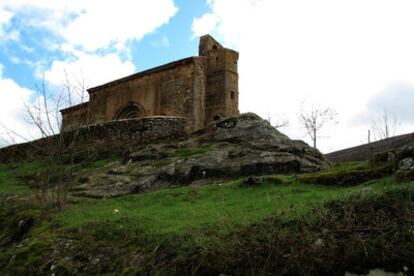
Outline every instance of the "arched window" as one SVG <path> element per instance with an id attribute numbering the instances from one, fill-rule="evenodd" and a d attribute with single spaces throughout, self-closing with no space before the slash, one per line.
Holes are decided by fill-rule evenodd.
<path id="1" fill-rule="evenodd" d="M 143 109 L 138 103 L 134 102 L 129 102 L 128 104 L 122 107 L 115 113 L 114 120 L 116 120 L 129 119 L 142 117 L 144 113 L 143 110 Z"/>

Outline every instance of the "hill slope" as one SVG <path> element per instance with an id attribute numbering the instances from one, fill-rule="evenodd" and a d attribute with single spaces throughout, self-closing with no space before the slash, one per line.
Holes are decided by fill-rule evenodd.
<path id="1" fill-rule="evenodd" d="M 406 148 L 397 153 L 394 160 L 375 163 L 344 163 L 331 167 L 319 153 L 301 142 L 293 141 L 273 130 L 261 119 L 249 114 L 236 119 L 219 121 L 214 129 L 201 131 L 182 141 L 164 141 L 109 158 L 69 165 L 62 163 L 57 166 L 57 171 L 63 173 L 64 189 L 36 185 L 50 170 L 48 162 L 41 160 L 16 164 L 0 164 L 0 266 L 2 275 L 43 275 L 53 273 L 57 275 L 145 275 L 149 274 L 192 275 L 246 274 L 251 275 L 342 275 L 346 272 L 365 273 L 374 268 L 412 273 L 414 266 L 414 148 Z M 53 205 L 57 195 L 68 199 L 64 206 Z M 145 188 L 143 180 L 155 176 L 155 181 Z M 75 172 L 68 177 L 66 170 Z"/>

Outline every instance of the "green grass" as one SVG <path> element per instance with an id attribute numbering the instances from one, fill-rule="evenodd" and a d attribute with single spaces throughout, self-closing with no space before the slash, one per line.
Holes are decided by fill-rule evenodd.
<path id="1" fill-rule="evenodd" d="M 411 233 L 405 234 L 398 227 L 402 221 L 407 223 L 400 228 L 409 230 L 410 224 L 404 206 L 411 206 L 414 192 L 414 182 L 397 183 L 393 177 L 387 177 L 352 186 L 329 186 L 300 183 L 300 176 L 279 175 L 282 184 L 271 184 L 271 177 L 263 177 L 261 185 L 250 187 L 240 187 L 240 179 L 197 187 L 182 187 L 110 199 L 88 200 L 68 205 L 62 210 L 45 213 L 36 205 L 23 204 L 18 196 L 14 207 L 8 202 L 0 206 L 0 238 L 13 235 L 16 231 L 18 223 L 24 218 L 32 217 L 35 222 L 33 227 L 15 247 L 16 241 L 11 240 L 0 255 L 0 265 L 12 275 L 29 274 L 31 267 L 39 267 L 47 262 L 47 271 L 51 273 L 49 252 L 56 247 L 56 241 L 69 241 L 62 252 L 53 257 L 58 268 L 71 274 L 86 266 L 77 262 L 90 263 L 88 256 L 106 256 L 101 261 L 107 266 L 102 272 L 115 271 L 120 267 L 126 267 L 128 274 L 162 274 L 173 271 L 183 275 L 194 273 L 193 268 L 204 267 L 205 275 L 227 270 L 237 274 L 250 268 L 262 269 L 271 263 L 267 271 L 281 271 L 285 264 L 295 267 L 291 254 L 298 254 L 301 271 L 312 271 L 333 258 L 330 252 L 337 250 L 339 262 L 343 262 L 343 251 L 357 260 L 367 252 L 373 258 L 385 252 L 377 246 L 385 243 L 375 236 L 388 240 L 387 233 L 393 233 L 393 244 L 386 247 L 389 256 L 394 256 L 393 250 L 402 248 L 399 253 L 411 252 Z M 13 166 L 0 164 L 0 195 L 5 191 L 9 193 L 19 192 L 19 175 L 32 175 L 45 168 L 45 164 L 40 161 Z M 323 237 L 326 244 L 322 247 L 315 247 L 315 241 L 321 238 L 320 229 L 351 229 L 357 227 L 377 229 L 377 225 L 389 227 L 379 233 L 373 231 L 363 244 L 346 234 L 338 238 L 329 234 Z M 369 165 L 362 163 L 337 164 L 330 172 L 334 173 L 365 169 Z M 109 158 L 84 165 L 81 169 L 90 170 L 106 170 L 105 165 L 115 160 Z M 92 275 L 112 275 L 93 270 L 88 272 Z M 139 255 L 142 260 L 129 262 L 128 258 Z M 79 260 L 71 261 L 67 256 L 80 256 Z M 326 266 L 338 268 L 335 260 Z M 353 267 L 352 262 L 344 268 Z M 407 194 L 409 200 L 402 200 Z M 193 152 L 182 155 L 190 156 Z"/>
<path id="2" fill-rule="evenodd" d="M 22 163 L 14 164 L 0 164 L 4 166 L 4 170 L 7 170 L 18 176 L 31 175 L 36 173 L 43 169 L 47 166 L 47 164 L 45 160 L 37 160 L 35 161 Z"/>
<path id="3" fill-rule="evenodd" d="M 3 164 L 0 163 L 0 194 L 5 194 L 20 193 L 28 191 L 28 188 L 22 184 L 20 179 L 18 178 L 15 170 L 11 169 L 9 165 Z"/>
<path id="4" fill-rule="evenodd" d="M 30 162 L 15 164 L 8 164 L 0 163 L 0 193 L 7 194 L 27 192 L 29 189 L 22 181 L 21 177 L 34 175 L 42 170 L 46 167 L 46 160 L 38 160 Z"/>
<path id="5" fill-rule="evenodd" d="M 353 162 L 349 162 L 335 163 L 331 171 L 341 171 L 354 170 L 358 170 L 367 168 L 369 166 L 369 162 L 367 161 L 351 161 Z"/>
<path id="6" fill-rule="evenodd" d="M 104 167 L 111 163 L 116 162 L 114 161 L 119 161 L 120 158 L 116 156 L 112 156 L 107 158 L 93 161 L 88 163 L 84 165 L 83 164 L 83 168 L 90 169 L 99 169 Z"/>
<path id="7" fill-rule="evenodd" d="M 14 164 L 8 164 L 0 163 L 0 193 L 7 194 L 27 192 L 30 189 L 26 186 L 25 186 L 21 178 L 21 177 L 30 176 L 43 172 L 48 168 L 46 160 L 36 160 L 36 161 Z M 119 159 L 115 157 L 110 157 L 105 159 L 94 161 L 86 164 L 86 165 L 71 167 L 70 165 L 60 166 L 58 167 L 62 169 L 81 168 L 89 170 L 94 170 L 102 168 L 106 165 Z"/>
<path id="8" fill-rule="evenodd" d="M 92 223 L 125 219 L 130 219 L 138 221 L 140 226 L 147 234 L 181 233 L 190 230 L 195 230 L 203 228 L 215 227 L 220 231 L 225 231 L 237 224 L 245 225 L 260 221 L 270 215 L 282 212 L 286 218 L 305 217 L 311 207 L 329 200 L 343 198 L 351 194 L 386 190 L 402 184 L 395 184 L 391 179 L 384 179 L 373 183 L 352 187 L 328 187 L 316 185 L 305 185 L 294 182 L 287 184 L 275 185 L 265 184 L 259 187 L 243 188 L 238 186 L 238 180 L 225 183 L 200 187 L 185 187 L 111 199 L 80 203 L 69 208 L 58 215 L 58 220 L 66 227 L 79 227 Z"/>
<path id="9" fill-rule="evenodd" d="M 211 145 L 207 144 L 204 144 L 199 147 L 195 148 L 181 148 L 176 150 L 175 153 L 176 156 L 183 158 L 198 154 L 202 154 L 206 153 L 211 149 Z"/>

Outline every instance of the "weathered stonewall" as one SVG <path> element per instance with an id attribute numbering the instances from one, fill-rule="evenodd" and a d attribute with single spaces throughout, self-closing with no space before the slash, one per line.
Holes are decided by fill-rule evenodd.
<path id="1" fill-rule="evenodd" d="M 77 189 L 77 195 L 96 197 L 111 197 L 131 193 L 137 193 L 151 191 L 161 188 L 173 187 L 181 185 L 194 185 L 208 183 L 212 181 L 253 175 L 288 174 L 318 171 L 330 167 L 329 163 L 319 151 L 312 148 L 302 141 L 293 141 L 270 125 L 267 121 L 252 113 L 247 113 L 236 117 L 220 120 L 211 124 L 204 129 L 193 133 L 187 140 L 177 143 L 161 143 L 144 146 L 127 155 L 123 162 L 116 162 L 108 166 L 106 172 L 88 175 L 85 182 L 85 176 L 81 176 L 82 182 Z"/>

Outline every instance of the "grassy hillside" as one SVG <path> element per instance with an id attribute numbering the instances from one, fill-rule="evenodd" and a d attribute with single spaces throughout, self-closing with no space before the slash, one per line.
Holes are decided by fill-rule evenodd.
<path id="1" fill-rule="evenodd" d="M 26 185 L 27 179 L 39 173 L 47 167 L 45 160 L 37 160 L 37 161 L 15 164 L 8 164 L 0 163 L 0 195 L 17 194 L 26 193 L 30 193 L 29 187 Z"/>
<path id="2" fill-rule="evenodd" d="M 344 175 L 349 171 L 353 173 L 366 170 L 369 165 L 364 163 L 340 164 L 327 173 L 302 176 L 275 176 L 264 178 L 254 186 L 241 186 L 242 178 L 201 186 L 185 187 L 108 199 L 78 199 L 66 205 L 63 210 L 43 209 L 33 198 L 33 191 L 24 185 L 24 179 L 42 170 L 46 164 L 38 161 L 13 166 L 0 163 L 0 265 L 5 275 L 54 273 L 60 274 L 101 274 L 105 273 L 122 274 L 148 273 L 173 274 L 276 274 L 340 274 L 346 271 L 362 272 L 371 268 L 384 267 L 390 270 L 400 271 L 405 267 L 412 268 L 414 257 L 414 182 L 397 182 L 390 176 L 345 186 L 332 185 L 324 186 L 317 183 L 320 176 Z M 99 169 L 112 160 L 100 160 L 82 168 L 92 172 Z M 312 179 L 314 183 L 302 183 L 303 176 L 307 180 Z"/>
<path id="3" fill-rule="evenodd" d="M 355 187 L 326 187 L 315 185 L 304 185 L 286 176 L 286 183 L 276 185 L 264 182 L 260 187 L 240 187 L 238 180 L 198 187 L 183 187 L 175 189 L 157 191 L 152 193 L 128 196 L 111 199 L 85 202 L 70 206 L 56 216 L 64 227 L 77 227 L 102 221 L 115 221 L 121 219 L 136 220 L 140 222 L 140 227 L 150 234 L 181 233 L 190 230 L 212 226 L 225 228 L 231 225 L 238 224 L 247 225 L 258 222 L 275 213 L 283 213 L 286 219 L 297 218 L 306 218 L 311 207 L 329 200 L 342 199 L 355 194 L 367 192 L 380 192 L 403 186 L 405 184 L 394 184 L 389 178 L 377 182 Z"/>

